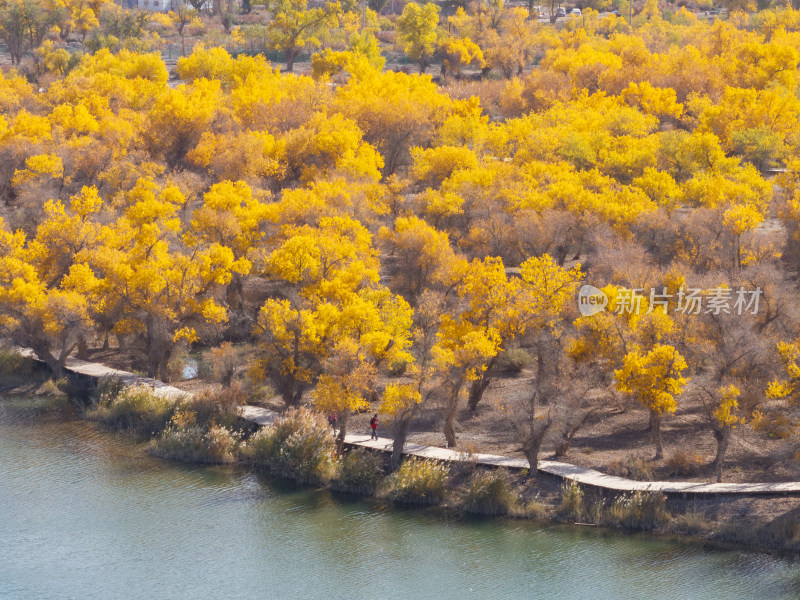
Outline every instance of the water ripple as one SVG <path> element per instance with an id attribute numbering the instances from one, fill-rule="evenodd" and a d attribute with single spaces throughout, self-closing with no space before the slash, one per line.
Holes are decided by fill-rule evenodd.
<path id="1" fill-rule="evenodd" d="M 141 442 L 98 430 L 94 425 L 69 419 L 69 412 L 55 413 L 45 400 L 0 400 L 0 599 L 188 598 L 368 599 L 440 600 L 478 598 L 482 600 L 584 598 L 600 599 L 655 598 L 797 599 L 800 595 L 800 567 L 796 562 L 749 552 L 704 552 L 701 547 L 639 536 L 623 536 L 603 531 L 486 520 L 454 521 L 431 509 L 387 510 L 383 505 L 335 497 L 325 491 L 304 489 L 259 475 L 228 468 L 197 468 L 164 463 L 143 454 Z"/>

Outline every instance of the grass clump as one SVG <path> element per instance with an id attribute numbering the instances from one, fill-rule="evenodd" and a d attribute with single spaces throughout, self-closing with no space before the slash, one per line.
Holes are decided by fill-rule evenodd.
<path id="1" fill-rule="evenodd" d="M 665 462 L 670 475 L 685 476 L 694 476 L 698 474 L 706 462 L 703 457 L 697 453 L 692 451 L 678 451 L 671 455 Z"/>
<path id="2" fill-rule="evenodd" d="M 672 529 L 680 532 L 684 534 L 693 535 L 698 534 L 709 529 L 710 524 L 703 511 L 696 506 L 692 505 L 683 513 L 673 517 L 673 525 Z"/>
<path id="3" fill-rule="evenodd" d="M 336 477 L 332 487 L 337 490 L 353 493 L 370 495 L 374 494 L 383 474 L 383 464 L 380 456 L 365 449 L 360 448 L 348 452 L 339 463 Z"/>
<path id="4" fill-rule="evenodd" d="M 289 410 L 273 424 L 256 433 L 242 450 L 245 459 L 252 464 L 301 483 L 318 484 L 328 482 L 334 475 L 336 466 L 335 453 L 335 442 L 327 423 L 322 416 L 305 408 Z"/>
<path id="5" fill-rule="evenodd" d="M 504 468 L 494 470 L 484 470 L 475 472 L 471 480 L 463 501 L 463 507 L 466 512 L 477 514 L 492 515 L 504 515 L 509 513 L 516 504 L 517 499 L 512 487 L 510 476 Z"/>
<path id="6" fill-rule="evenodd" d="M 66 396 L 66 391 L 68 382 L 66 378 L 64 378 L 57 380 L 50 378 L 45 381 L 36 391 L 36 395 L 54 398 L 62 397 Z"/>
<path id="7" fill-rule="evenodd" d="M 608 509 L 607 517 L 610 522 L 628 529 L 653 529 L 667 522 L 670 518 L 670 514 L 666 507 L 666 496 L 661 492 L 637 491 L 631 494 L 625 494 L 617 498 Z"/>
<path id="8" fill-rule="evenodd" d="M 137 385 L 129 387 L 123 387 L 117 395 L 105 394 L 101 396 L 97 406 L 89 414 L 90 418 L 98 419 L 113 429 L 122 430 L 129 430 L 142 435 L 151 436 L 158 434 L 168 425 L 176 407 L 175 402 L 168 397 L 145 385 Z"/>
<path id="9" fill-rule="evenodd" d="M 586 513 L 584 502 L 584 492 L 578 483 L 574 481 L 566 481 L 562 486 L 562 496 L 561 501 L 557 509 L 557 514 L 561 519 L 576 522 L 580 522 Z"/>
<path id="10" fill-rule="evenodd" d="M 444 497 L 447 478 L 449 474 L 449 468 L 446 464 L 436 461 L 409 457 L 391 477 L 389 483 L 390 487 L 389 496 L 395 503 L 414 504 L 435 504 L 441 502 Z"/>
<path id="11" fill-rule="evenodd" d="M 238 385 L 211 392 L 206 391 L 185 400 L 180 404 L 180 409 L 193 413 L 195 421 L 203 426 L 207 426 L 213 423 L 224 426 L 231 429 L 237 426 L 239 420 L 238 407 L 246 403 L 247 396 L 244 390 Z"/>
<path id="12" fill-rule="evenodd" d="M 181 427 L 171 425 L 162 432 L 160 436 L 152 441 L 150 448 L 151 453 L 161 458 L 186 462 L 212 464 L 229 464 L 235 462 L 241 437 L 238 433 L 220 425 L 214 425 L 205 430 L 199 426 Z"/>
<path id="13" fill-rule="evenodd" d="M 153 454 L 162 458 L 187 462 L 215 464 L 235 463 L 242 437 L 241 433 L 235 430 L 238 420 L 237 406 L 242 403 L 243 395 L 235 388 L 212 393 L 208 392 L 181 401 L 174 412 L 169 425 L 151 444 L 150 450 Z"/>
<path id="14" fill-rule="evenodd" d="M 654 478 L 654 474 L 652 462 L 647 457 L 636 455 L 632 455 L 623 460 L 617 460 L 613 461 L 608 464 L 608 472 L 613 475 L 633 479 L 639 481 L 652 481 Z"/>

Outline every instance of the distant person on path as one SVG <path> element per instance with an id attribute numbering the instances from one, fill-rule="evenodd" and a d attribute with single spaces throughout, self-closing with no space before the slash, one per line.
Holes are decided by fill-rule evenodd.
<path id="1" fill-rule="evenodd" d="M 371 430 L 371 439 L 378 439 L 377 431 L 378 423 L 378 416 L 376 412 L 369 422 Z"/>
<path id="2" fill-rule="evenodd" d="M 335 437 L 336 433 L 338 419 L 337 415 L 335 412 L 329 414 L 328 420 L 333 430 L 333 434 Z"/>

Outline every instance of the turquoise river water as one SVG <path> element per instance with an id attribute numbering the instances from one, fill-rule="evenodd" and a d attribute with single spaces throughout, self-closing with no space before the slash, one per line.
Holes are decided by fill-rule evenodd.
<path id="1" fill-rule="evenodd" d="M 237 469 L 184 467 L 146 457 L 141 443 L 97 430 L 94 425 L 74 419 L 45 399 L 0 399 L 0 598 L 5 599 L 281 599 L 403 600 L 498 599 L 800 599 L 800 562 L 748 551 L 708 550 L 699 545 L 571 527 L 542 526 L 526 522 L 502 520 L 464 521 L 448 519 L 432 510 L 388 510 L 378 504 L 332 497 L 327 491 L 301 489 Z"/>

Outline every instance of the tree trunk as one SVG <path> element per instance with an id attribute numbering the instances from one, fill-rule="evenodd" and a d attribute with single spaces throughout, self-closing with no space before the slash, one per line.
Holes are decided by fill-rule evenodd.
<path id="1" fill-rule="evenodd" d="M 712 463 L 712 466 L 717 477 L 717 482 L 722 482 L 722 473 L 724 460 L 730 438 L 730 427 L 721 426 L 720 428 L 714 430 L 714 436 L 717 443 L 717 450 L 715 458 Z"/>
<path id="2" fill-rule="evenodd" d="M 77 357 L 82 360 L 89 360 L 88 347 L 85 337 L 82 334 L 78 336 L 77 351 Z"/>
<path id="3" fill-rule="evenodd" d="M 286 72 L 293 73 L 293 69 L 297 51 L 295 48 L 292 48 L 287 50 L 286 56 L 287 60 Z"/>
<path id="4" fill-rule="evenodd" d="M 170 378 L 168 370 L 168 364 L 171 354 L 171 350 L 167 349 L 162 352 L 160 361 L 159 370 L 159 378 L 162 382 L 167 383 L 170 381 Z"/>
<path id="5" fill-rule="evenodd" d="M 446 409 L 445 422 L 443 430 L 448 448 L 452 448 L 456 447 L 456 436 L 454 426 L 455 419 L 457 414 L 459 397 L 462 384 L 460 381 L 458 384 L 454 386 L 448 399 Z"/>
<path id="6" fill-rule="evenodd" d="M 244 311 L 243 289 L 244 283 L 242 276 L 235 272 L 232 276 L 231 281 L 228 285 L 226 291 L 226 301 L 231 312 L 238 315 L 242 315 Z"/>
<path id="7" fill-rule="evenodd" d="M 283 400 L 287 408 L 298 407 L 302 398 L 303 386 L 294 380 L 290 382 L 283 382 L 278 385 L 282 400 Z"/>
<path id="8" fill-rule="evenodd" d="M 523 451 L 529 463 L 529 476 L 535 476 L 538 470 L 538 457 L 547 428 L 545 428 L 540 432 L 533 432 L 523 445 Z"/>
<path id="9" fill-rule="evenodd" d="M 655 446 L 656 452 L 654 459 L 659 460 L 663 458 L 663 450 L 661 436 L 661 423 L 662 417 L 651 410 L 651 417 L 650 422 L 652 439 Z"/>
<path id="10" fill-rule="evenodd" d="M 567 423 L 561 433 L 561 438 L 559 442 L 556 446 L 555 456 L 559 458 L 565 456 L 571 446 L 571 442 L 576 434 L 583 426 L 585 424 L 589 417 L 596 409 L 591 409 L 583 414 L 580 418 Z"/>
<path id="11" fill-rule="evenodd" d="M 148 377 L 159 380 L 168 384 L 167 365 L 169 358 L 169 353 L 161 347 L 157 347 L 150 350 L 149 355 L 149 362 Z"/>
<path id="12" fill-rule="evenodd" d="M 489 386 L 491 382 L 491 378 L 487 375 L 485 370 L 480 378 L 472 382 L 469 395 L 468 403 L 468 407 L 471 413 L 475 412 L 478 404 L 482 398 L 485 391 Z"/>
<path id="13" fill-rule="evenodd" d="M 400 465 L 407 436 L 413 417 L 413 410 L 406 410 L 403 414 L 396 422 L 394 429 L 394 436 L 391 463 L 392 470 L 397 469 Z"/>
<path id="14" fill-rule="evenodd" d="M 343 450 L 349 417 L 349 411 L 344 411 L 340 412 L 338 424 L 339 430 L 336 439 L 336 446 L 337 452 L 340 456 Z"/>
<path id="15" fill-rule="evenodd" d="M 31 344 L 32 348 L 39 359 L 45 362 L 51 372 L 54 379 L 59 379 L 63 377 L 65 373 L 64 364 L 59 359 L 55 357 L 49 349 L 46 344 Z"/>

